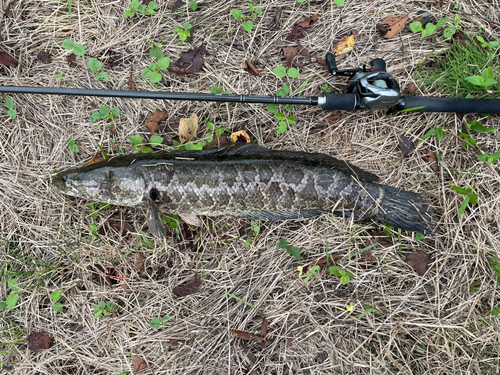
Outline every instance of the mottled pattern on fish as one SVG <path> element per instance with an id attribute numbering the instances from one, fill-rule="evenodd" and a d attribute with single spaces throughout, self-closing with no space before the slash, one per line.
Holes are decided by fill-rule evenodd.
<path id="1" fill-rule="evenodd" d="M 163 211 L 173 214 L 216 215 L 232 215 L 264 219 L 289 219 L 307 217 L 335 210 L 338 215 L 341 209 L 347 209 L 358 217 L 370 217 L 380 219 L 404 229 L 428 232 L 430 220 L 427 202 L 418 194 L 404 191 L 376 183 L 376 177 L 355 167 L 325 155 L 269 150 L 258 146 L 246 145 L 227 148 L 219 151 L 174 153 L 121 157 L 77 170 L 65 172 L 54 179 L 54 183 L 68 194 L 76 196 L 119 205 L 134 206 L 146 206 L 152 202 L 157 203 Z"/>

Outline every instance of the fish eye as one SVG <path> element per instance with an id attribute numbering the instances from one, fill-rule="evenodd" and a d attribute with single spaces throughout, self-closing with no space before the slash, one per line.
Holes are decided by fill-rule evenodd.
<path id="1" fill-rule="evenodd" d="M 68 175 L 64 175 L 62 178 L 63 181 L 66 182 L 68 177 L 66 176 Z"/>

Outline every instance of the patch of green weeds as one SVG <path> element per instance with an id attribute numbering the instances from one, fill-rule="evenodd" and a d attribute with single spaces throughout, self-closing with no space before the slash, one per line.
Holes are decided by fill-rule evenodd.
<path id="1" fill-rule="evenodd" d="M 97 110 L 92 112 L 90 117 L 90 121 L 93 123 L 101 119 L 106 120 L 111 120 L 120 115 L 120 109 L 117 107 L 110 108 L 109 106 L 102 106 Z"/>
<path id="2" fill-rule="evenodd" d="M 213 87 L 212 85 L 211 92 L 212 94 L 216 94 L 227 95 L 231 93 L 228 90 L 222 91 L 222 88 L 216 85 L 214 85 Z"/>
<path id="3" fill-rule="evenodd" d="M 148 39 L 150 46 L 149 54 L 151 58 L 156 58 L 158 62 L 151 62 L 147 68 L 143 69 L 142 74 L 142 78 L 149 78 L 150 82 L 154 84 L 160 82 L 162 79 L 161 71 L 167 70 L 170 65 L 170 58 L 164 56 L 162 50 L 162 43 L 154 43 Z"/>
<path id="4" fill-rule="evenodd" d="M 101 71 L 103 67 L 102 63 L 98 60 L 94 58 L 90 58 L 88 62 L 89 69 L 94 73 L 96 74 L 95 79 L 97 81 L 100 79 L 105 82 L 107 82 L 109 78 L 107 73 L 103 71 L 101 73 Z"/>
<path id="5" fill-rule="evenodd" d="M 7 113 L 12 120 L 15 120 L 17 116 L 17 111 L 15 108 L 15 103 L 12 99 L 8 98 L 5 101 L 5 107 L 8 109 Z"/>
<path id="6" fill-rule="evenodd" d="M 454 41 L 442 56 L 437 56 L 434 63 L 434 67 L 429 67 L 423 66 L 416 69 L 414 73 L 419 85 L 423 87 L 433 87 L 433 90 L 441 90 L 455 97 L 465 97 L 470 98 L 477 94 L 481 95 L 481 98 L 496 98 L 500 96 L 499 91 L 499 85 L 494 78 L 496 71 L 498 76 L 499 63 L 498 56 L 487 47 L 483 47 L 474 41 L 466 40 L 465 46 Z M 493 92 L 485 91 L 486 88 L 493 89 Z"/>
<path id="7" fill-rule="evenodd" d="M 63 304 L 59 302 L 59 301 L 61 297 L 61 290 L 59 289 L 50 294 L 49 296 L 50 300 L 51 300 L 54 302 L 52 306 L 53 311 L 58 312 L 63 312 L 63 308 L 64 308 Z"/>
<path id="8" fill-rule="evenodd" d="M 355 275 L 351 272 L 347 270 L 342 270 L 340 267 L 336 266 L 330 266 L 329 269 L 330 273 L 335 276 L 339 277 L 342 285 L 347 285 L 349 282 L 351 278 L 355 277 Z"/>
<path id="9" fill-rule="evenodd" d="M 493 308 L 491 314 L 495 317 L 500 318 L 500 306 L 498 306 Z"/>
<path id="10" fill-rule="evenodd" d="M 316 272 L 320 270 L 320 266 L 318 265 L 312 267 L 308 267 L 306 273 L 305 271 L 305 275 L 304 282 L 307 284 L 312 276 L 314 276 L 318 279 L 319 279 L 319 275 Z M 297 268 L 299 272 L 299 278 L 301 278 L 302 277 L 304 273 L 302 265 Z"/>
<path id="11" fill-rule="evenodd" d="M 290 244 L 284 239 L 280 239 L 278 244 L 278 248 L 280 249 L 284 249 L 286 250 L 288 254 L 292 255 L 296 259 L 300 261 L 302 258 L 300 254 L 300 248 L 293 246 Z"/>
<path id="12" fill-rule="evenodd" d="M 92 211 L 90 215 L 91 218 L 95 220 L 96 219 L 99 217 L 101 211 L 111 207 L 111 205 L 107 203 L 99 202 L 101 203 L 92 203 L 87 205 L 87 208 Z"/>
<path id="13" fill-rule="evenodd" d="M 65 50 L 72 51 L 75 55 L 79 56 L 83 56 L 87 53 L 83 45 L 79 44 L 75 44 L 75 42 L 71 39 L 67 39 L 62 42 L 62 46 Z"/>
<path id="14" fill-rule="evenodd" d="M 331 87 L 330 88 L 328 84 L 324 84 L 321 86 L 322 90 L 326 93 L 330 93 L 334 91 L 333 90 Z"/>
<path id="15" fill-rule="evenodd" d="M 178 35 L 181 41 L 186 41 L 191 35 L 189 30 L 193 27 L 192 26 L 189 22 L 184 22 L 182 26 L 176 25 L 173 29 L 173 33 Z"/>
<path id="16" fill-rule="evenodd" d="M 484 48 L 488 47 L 491 50 L 493 50 L 499 47 L 500 43 L 500 42 L 496 41 L 494 41 L 486 42 L 483 37 L 482 37 L 478 35 L 476 38 L 480 43 L 481 41 L 481 46 Z"/>
<path id="17" fill-rule="evenodd" d="M 106 302 L 102 301 L 101 301 L 96 305 L 92 306 L 92 307 L 94 311 L 95 319 L 97 319 L 102 315 L 108 316 L 114 311 L 115 303 L 111 301 Z"/>
<path id="18" fill-rule="evenodd" d="M 93 224 L 90 224 L 89 227 L 89 233 L 90 233 L 88 237 L 88 241 L 91 242 L 96 238 L 96 235 L 93 233 L 97 233 L 98 229 L 97 225 Z"/>
<path id="19" fill-rule="evenodd" d="M 132 149 L 139 152 L 144 153 L 149 153 L 153 150 L 149 147 L 143 146 L 144 140 L 140 135 L 136 135 L 134 136 L 129 136 L 128 138 L 133 144 Z"/>
<path id="20" fill-rule="evenodd" d="M 444 139 L 444 132 L 443 134 L 444 127 L 437 126 L 433 129 L 431 129 L 420 139 L 425 140 L 432 136 L 436 136 L 437 140 L 441 143 Z"/>
<path id="21" fill-rule="evenodd" d="M 189 3 L 189 7 L 192 11 L 196 11 L 198 7 L 198 5 L 196 1 L 190 1 Z"/>
<path id="22" fill-rule="evenodd" d="M 276 104 L 269 104 L 266 108 L 269 112 L 273 113 L 275 118 L 278 120 L 278 125 L 275 132 L 279 135 L 287 131 L 289 125 L 294 125 L 296 122 L 296 118 L 293 116 L 289 116 L 282 112 L 279 112 L 279 106 Z M 290 78 L 296 78 L 300 76 L 300 72 L 295 68 L 289 68 L 288 70 L 283 66 L 278 66 L 273 69 L 274 73 L 280 78 L 284 78 L 286 75 Z M 290 92 L 290 85 L 285 84 L 281 89 L 277 91 L 276 96 L 287 96 Z M 284 106 L 285 111 L 291 111 L 293 108 L 293 106 L 289 104 Z M 303 84 L 299 89 L 305 85 Z"/>
<path id="23" fill-rule="evenodd" d="M 368 314 L 377 314 L 381 315 L 381 313 L 376 309 L 368 305 L 365 305 L 364 308 L 364 313 L 360 314 L 358 318 L 360 320 Z"/>
<path id="24" fill-rule="evenodd" d="M 245 20 L 246 18 L 240 10 L 236 9 L 231 9 L 230 13 L 236 21 L 243 20 L 242 25 L 243 29 L 249 33 L 251 33 L 253 29 L 254 25 L 254 23 L 250 20 Z M 251 17 L 255 20 L 257 20 L 258 16 L 262 14 L 262 9 L 259 7 L 254 7 L 252 3 L 253 1 L 254 0 L 249 0 L 248 7 L 251 13 Z"/>
<path id="25" fill-rule="evenodd" d="M 465 189 L 451 184 L 450 188 L 460 194 L 465 196 L 464 200 L 459 210 L 458 217 L 461 217 L 465 210 L 469 204 L 473 205 L 477 204 L 478 199 L 478 195 L 472 192 L 473 190 L 474 189 L 470 188 Z"/>
<path id="26" fill-rule="evenodd" d="M 256 220 L 251 220 L 251 226 L 250 231 L 247 237 L 246 243 L 246 246 L 250 246 L 250 245 L 260 233 L 261 229 L 261 225 L 260 221 Z"/>
<path id="27" fill-rule="evenodd" d="M 167 225 L 172 229 L 177 230 L 179 230 L 180 226 L 179 227 L 180 216 L 178 215 L 164 215 L 164 220 Z"/>
<path id="28" fill-rule="evenodd" d="M 444 37 L 448 39 L 452 37 L 458 30 L 457 26 L 460 22 L 460 18 L 457 13 L 453 22 L 446 17 L 439 20 L 435 25 L 428 21 L 424 29 L 421 22 L 417 21 L 410 24 L 410 28 L 412 32 L 416 33 L 421 32 L 422 38 L 427 35 L 431 34 L 436 30 L 442 27 L 445 27 L 443 31 Z"/>
<path id="29" fill-rule="evenodd" d="M 160 6 L 154 1 L 150 1 L 148 5 L 147 6 L 144 4 L 139 1 L 141 0 L 132 0 L 128 8 L 124 13 L 125 18 L 129 17 L 130 18 L 134 17 L 137 11 L 142 14 L 144 14 L 153 15 L 155 10 Z"/>
<path id="30" fill-rule="evenodd" d="M 154 318 L 150 320 L 149 324 L 154 328 L 158 328 L 161 326 L 165 326 L 167 325 L 170 318 L 169 316 L 166 316 L 162 318 Z"/>
<path id="31" fill-rule="evenodd" d="M 206 124 L 208 129 L 211 131 L 215 131 L 215 133 L 219 138 L 223 133 L 227 132 L 230 133 L 231 131 L 231 130 L 223 126 L 220 126 L 209 120 L 207 120 Z M 210 139 L 209 144 L 211 141 Z M 206 135 L 205 135 L 206 137 L 208 136 Z"/>
<path id="32" fill-rule="evenodd" d="M 79 148 L 74 139 L 70 138 L 68 139 L 67 139 L 66 143 L 69 148 L 71 152 L 76 153 L 80 152 L 79 151 Z"/>

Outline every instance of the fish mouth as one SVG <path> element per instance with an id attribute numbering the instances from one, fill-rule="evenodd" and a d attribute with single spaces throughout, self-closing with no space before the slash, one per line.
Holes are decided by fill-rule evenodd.
<path id="1" fill-rule="evenodd" d="M 64 192 L 66 192 L 68 189 L 67 185 L 66 187 L 67 175 L 58 173 L 56 176 L 53 177 L 52 181 L 52 184 L 60 190 Z"/>

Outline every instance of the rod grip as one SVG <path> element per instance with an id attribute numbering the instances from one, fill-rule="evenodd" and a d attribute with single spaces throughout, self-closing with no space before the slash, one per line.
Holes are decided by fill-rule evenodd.
<path id="1" fill-rule="evenodd" d="M 358 102 L 358 96 L 355 94 L 336 94 L 328 93 L 324 96 L 326 96 L 326 101 L 323 108 L 326 110 L 343 110 L 350 111 L 355 109 Z"/>

